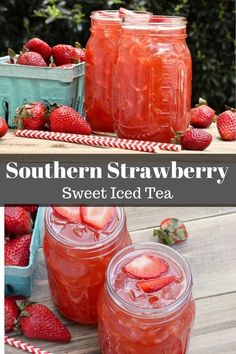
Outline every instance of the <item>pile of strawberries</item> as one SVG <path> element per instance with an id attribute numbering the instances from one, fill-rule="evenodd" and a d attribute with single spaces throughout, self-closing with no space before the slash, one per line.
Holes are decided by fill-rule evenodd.
<path id="1" fill-rule="evenodd" d="M 55 314 L 44 305 L 35 303 L 31 303 L 22 296 L 18 296 L 14 297 L 5 297 L 4 305 L 5 315 L 5 332 L 7 333 L 13 331 L 17 332 L 19 334 L 23 334 L 29 338 L 53 341 L 67 342 L 71 340 L 71 335 L 68 330 L 55 315 Z M 4 218 L 5 222 L 5 241 L 4 260 L 5 266 L 12 266 L 25 267 L 29 264 L 31 237 L 32 239 L 32 230 L 38 207 L 37 205 L 18 205 L 16 206 L 6 206 Z"/>
<path id="2" fill-rule="evenodd" d="M 236 140 L 236 110 L 232 108 L 228 108 L 217 117 L 214 110 L 208 106 L 206 101 L 200 98 L 199 101 L 195 108 L 192 108 L 191 113 L 191 119 L 190 123 L 193 128 L 188 130 L 184 133 L 180 132 L 174 132 L 175 138 L 174 136 L 173 142 L 180 143 L 183 149 L 190 150 L 205 150 L 211 143 L 213 138 L 211 134 L 202 129 L 207 128 L 215 121 L 216 121 L 219 134 L 222 140 L 229 141 Z"/>
<path id="3" fill-rule="evenodd" d="M 32 38 L 24 45 L 22 50 L 19 55 L 16 55 L 14 51 L 11 49 L 8 50 L 8 55 L 11 57 L 7 63 L 12 64 L 26 65 L 30 66 L 45 67 L 52 67 L 69 68 L 78 63 L 84 62 L 85 58 L 85 52 L 77 41 L 74 47 L 70 45 L 63 44 L 59 44 L 51 47 L 44 41 L 38 38 Z"/>
<path id="4" fill-rule="evenodd" d="M 19 206 L 6 206 L 4 211 L 5 233 L 5 241 L 4 258 L 4 262 L 5 266 L 13 266 L 26 267 L 29 263 L 30 251 L 30 247 L 32 236 L 33 225 L 37 210 L 38 207 L 35 205 L 23 205 Z"/>
<path id="5" fill-rule="evenodd" d="M 76 110 L 71 107 L 64 105 L 58 106 L 54 104 L 52 105 L 48 105 L 41 102 L 32 102 L 24 105 L 18 108 L 14 119 L 17 129 L 44 130 L 49 130 L 53 132 L 58 132 L 75 134 L 79 134 L 90 135 L 92 132 L 91 128 L 89 124 Z"/>

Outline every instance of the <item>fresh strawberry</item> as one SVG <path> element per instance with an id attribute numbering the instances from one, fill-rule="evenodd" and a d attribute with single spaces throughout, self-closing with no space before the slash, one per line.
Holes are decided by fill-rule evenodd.
<path id="1" fill-rule="evenodd" d="M 21 330 L 25 336 L 29 338 L 45 340 L 49 341 L 68 342 L 71 340 L 71 335 L 68 330 L 56 316 L 53 312 L 43 305 L 34 303 L 29 304 L 22 302 L 21 303 L 17 302 L 22 310 L 19 320 L 18 326 L 18 330 Z"/>
<path id="2" fill-rule="evenodd" d="M 129 262 L 123 267 L 123 271 L 130 276 L 136 278 L 143 279 L 147 279 L 156 278 L 160 276 L 163 273 L 167 272 L 168 268 L 168 264 L 163 260 L 159 258 L 152 255 L 144 255 L 136 257 Z"/>
<path id="3" fill-rule="evenodd" d="M 15 300 L 9 297 L 6 297 L 4 300 L 4 304 L 5 322 L 5 333 L 13 331 L 15 323 L 17 320 L 20 314 L 20 312 Z"/>
<path id="4" fill-rule="evenodd" d="M 81 216 L 80 207 L 66 207 L 56 206 L 52 206 L 54 212 L 57 217 L 67 220 L 71 222 L 77 223 L 81 222 Z"/>
<path id="5" fill-rule="evenodd" d="M 7 206 L 5 209 L 4 217 L 5 221 L 5 232 L 6 234 L 19 235 L 30 233 L 32 230 L 32 220 L 30 214 L 25 210 L 21 207 Z"/>
<path id="6" fill-rule="evenodd" d="M 115 210 L 114 207 L 81 207 L 81 215 L 83 222 L 92 227 L 98 230 L 102 230 L 103 229 L 108 225 L 110 224 L 113 219 L 115 214 Z"/>
<path id="7" fill-rule="evenodd" d="M 32 204 L 28 204 L 30 205 L 21 205 L 22 208 L 26 210 L 26 211 L 30 213 L 30 214 L 33 219 L 36 215 L 38 209 L 38 205 Z"/>
<path id="8" fill-rule="evenodd" d="M 26 48 L 30 51 L 39 53 L 43 58 L 47 63 L 51 55 L 51 48 L 47 43 L 42 40 L 38 38 L 33 38 L 29 40 L 24 46 Z"/>
<path id="9" fill-rule="evenodd" d="M 8 126 L 5 120 L 1 117 L 0 118 L 0 138 L 1 138 L 6 134 L 8 130 Z"/>
<path id="10" fill-rule="evenodd" d="M 136 284 L 140 289 L 146 293 L 150 293 L 158 291 L 167 286 L 171 283 L 175 281 L 175 276 L 165 276 L 167 277 L 163 277 L 151 280 L 144 281 L 140 281 Z"/>
<path id="11" fill-rule="evenodd" d="M 77 55 L 78 57 L 77 53 L 76 48 L 70 45 L 59 44 L 59 45 L 54 46 L 52 49 L 52 54 L 54 61 L 56 64 L 58 66 L 66 64 L 69 64 L 78 62 Z"/>
<path id="12" fill-rule="evenodd" d="M 45 106 L 43 103 L 39 102 L 35 102 L 33 103 L 29 103 L 24 105 L 20 107 L 16 110 L 15 121 L 17 129 L 24 129 L 39 130 L 43 130 L 46 123 L 46 115 L 47 111 Z"/>
<path id="13" fill-rule="evenodd" d="M 210 126 L 214 119 L 215 115 L 215 111 L 211 108 L 208 106 L 206 101 L 200 98 L 199 100 L 199 104 L 195 105 L 197 106 L 191 110 L 191 120 L 190 124 L 194 127 L 199 128 L 206 128 Z"/>
<path id="14" fill-rule="evenodd" d="M 5 248 L 4 253 L 5 263 L 4 261 L 5 266 L 16 266 L 23 267 L 27 266 L 29 262 L 30 250 L 30 246 L 32 235 L 30 234 L 26 234 L 28 235 L 22 235 L 10 240 L 5 244 Z"/>
<path id="15" fill-rule="evenodd" d="M 77 58 L 78 61 L 80 62 L 84 62 L 85 60 L 85 51 L 81 48 L 76 48 Z"/>
<path id="16" fill-rule="evenodd" d="M 201 129 L 194 128 L 188 130 L 182 135 L 180 140 L 182 148 L 188 150 L 197 150 L 201 151 L 206 149 L 211 143 L 213 138 L 211 134 Z"/>
<path id="17" fill-rule="evenodd" d="M 158 236 L 160 241 L 161 242 L 168 245 L 181 242 L 187 239 L 188 237 L 188 233 L 185 226 L 179 219 L 173 218 L 167 218 L 161 222 L 160 227 L 159 229 L 154 229 L 154 236 Z"/>
<path id="18" fill-rule="evenodd" d="M 36 52 L 27 51 L 23 53 L 17 58 L 17 64 L 21 65 L 34 66 L 42 67 L 46 67 L 47 65 L 43 58 L 40 54 Z"/>
<path id="19" fill-rule="evenodd" d="M 21 204 L 17 205 L 14 205 L 14 207 L 20 207 L 27 211 L 31 215 L 32 219 L 34 219 L 36 215 L 38 209 L 38 205 L 34 204 Z M 8 207 L 12 205 L 7 205 L 7 207 Z"/>
<path id="20" fill-rule="evenodd" d="M 236 109 L 230 108 L 232 109 L 229 109 L 219 115 L 217 121 L 217 125 L 218 131 L 222 140 L 231 141 L 236 140 Z"/>
<path id="21" fill-rule="evenodd" d="M 68 106 L 60 106 L 58 107 L 53 109 L 50 114 L 49 117 L 49 121 L 50 131 L 57 132 L 80 134 L 84 134 L 87 135 L 91 134 L 91 127 L 78 112 L 72 108 Z"/>
<path id="22" fill-rule="evenodd" d="M 78 61 L 79 62 L 84 62 L 85 60 L 85 50 L 81 47 L 80 43 L 76 42 L 75 45 L 76 52 L 77 54 L 76 58 Z"/>

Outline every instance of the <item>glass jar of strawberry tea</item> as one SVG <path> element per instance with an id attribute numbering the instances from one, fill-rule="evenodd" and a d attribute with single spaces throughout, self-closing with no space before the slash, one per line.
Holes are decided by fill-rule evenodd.
<path id="1" fill-rule="evenodd" d="M 147 242 L 128 246 L 113 257 L 107 269 L 105 286 L 98 303 L 98 325 L 101 350 L 103 354 L 186 354 L 195 315 L 195 306 L 192 294 L 192 277 L 190 267 L 181 255 L 169 247 L 160 244 Z"/>
<path id="2" fill-rule="evenodd" d="M 146 12 L 135 12 L 124 9 L 120 9 L 120 11 L 100 11 L 92 12 L 91 17 L 91 35 L 86 45 L 85 58 L 85 63 L 86 67 L 85 74 L 85 108 L 86 118 L 90 124 L 94 132 L 102 134 L 105 133 L 114 133 L 112 111 L 112 82 L 114 66 L 116 59 L 121 27 L 122 19 L 126 17 L 126 21 L 136 22 L 137 21 L 146 23 L 151 19 L 151 14 Z"/>
<path id="3" fill-rule="evenodd" d="M 150 24 L 137 23 L 133 24 L 123 23 L 120 38 L 120 42 L 117 57 L 116 69 L 114 73 L 113 86 L 113 115 L 116 132 L 120 138 L 166 142 L 170 142 L 173 137 L 172 129 L 176 131 L 185 131 L 190 124 L 191 88 L 191 80 L 192 76 L 191 65 L 191 56 L 186 43 L 186 18 L 180 17 L 152 16 Z"/>
<path id="4" fill-rule="evenodd" d="M 130 236 L 127 229 L 125 212 L 123 208 L 119 207 L 47 207 L 45 215 L 45 234 L 43 247 L 48 274 L 49 284 L 53 300 L 61 313 L 68 318 L 77 322 L 85 324 L 97 323 L 97 301 L 99 292 L 104 283 L 106 268 L 110 260 L 115 253 L 131 243 Z"/>

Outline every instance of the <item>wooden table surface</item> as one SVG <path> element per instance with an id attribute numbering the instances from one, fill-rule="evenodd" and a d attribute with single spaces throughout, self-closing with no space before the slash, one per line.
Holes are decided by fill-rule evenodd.
<path id="1" fill-rule="evenodd" d="M 0 154 L 69 154 L 96 154 L 106 153 L 111 154 L 118 153 L 116 154 L 127 153 L 136 153 L 128 150 L 109 148 L 99 148 L 81 145 L 70 143 L 66 143 L 60 142 L 26 138 L 16 137 L 13 130 L 10 130 L 0 141 Z M 210 146 L 205 150 L 200 153 L 207 154 L 231 154 L 236 153 L 236 141 L 224 141 L 220 140 L 215 124 L 213 124 L 207 129 L 213 136 L 213 140 Z M 200 152 L 198 151 L 192 151 L 182 150 L 180 154 L 195 154 Z M 169 153 L 168 151 L 160 151 L 160 154 L 164 154 Z"/>
<path id="2" fill-rule="evenodd" d="M 236 348 L 236 230 L 236 207 L 176 207 L 164 208 L 156 207 L 150 208 L 138 207 L 126 208 L 129 229 L 133 242 L 153 240 L 153 229 L 166 217 L 170 216 L 179 218 L 184 221 L 189 232 L 189 240 L 174 247 L 178 251 L 183 254 L 190 264 L 193 272 L 194 288 L 193 290 L 197 309 L 193 335 L 190 343 L 189 354 L 236 354 Z M 68 344 L 60 344 L 29 340 L 23 337 L 19 338 L 53 353 L 70 354 L 96 354 L 100 353 L 98 345 L 96 326 L 82 326 L 71 322 L 59 315 L 52 302 L 48 286 L 47 276 L 42 249 L 39 252 L 38 267 L 34 283 L 34 289 L 31 299 L 42 303 L 50 307 L 62 320 L 68 327 L 72 334 L 72 341 Z M 5 354 L 13 354 L 22 352 L 7 345 Z"/>

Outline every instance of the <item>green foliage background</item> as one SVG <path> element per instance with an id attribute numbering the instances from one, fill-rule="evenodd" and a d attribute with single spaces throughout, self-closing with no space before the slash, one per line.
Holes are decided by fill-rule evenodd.
<path id="1" fill-rule="evenodd" d="M 234 0 L 228 0 L 139 0 L 123 1 L 119 0 L 109 1 L 90 0 L 84 1 L 36 0 L 0 0 L 0 55 L 5 55 L 9 46 L 19 52 L 23 44 L 32 36 L 40 37 L 53 45 L 59 42 L 73 44 L 78 40 L 84 47 L 89 36 L 89 16 L 92 10 L 108 8 L 115 9 L 122 6 L 132 9 L 145 9 L 157 14 L 182 15 L 188 17 L 188 42 L 193 60 L 193 104 L 197 101 L 199 96 L 206 98 L 209 104 L 213 106 L 218 112 L 224 109 L 224 105 L 235 106 L 235 43 Z"/>

